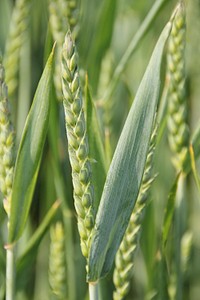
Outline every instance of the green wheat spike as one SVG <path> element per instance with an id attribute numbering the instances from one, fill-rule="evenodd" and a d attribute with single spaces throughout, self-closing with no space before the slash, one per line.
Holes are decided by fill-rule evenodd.
<path id="1" fill-rule="evenodd" d="M 76 0 L 49 0 L 49 18 L 51 30 L 53 37 L 53 39 L 59 44 L 57 45 L 62 45 L 64 41 L 65 34 L 68 28 L 69 29 L 70 29 L 72 33 L 73 38 L 76 39 L 77 35 L 77 30 L 74 29 L 78 26 L 79 16 L 78 1 Z"/>
<path id="2" fill-rule="evenodd" d="M 57 43 L 56 55 L 56 59 L 54 77 L 54 83 L 57 97 L 59 101 L 62 101 L 62 94 L 61 73 L 61 53 L 62 45 L 64 41 L 65 31 L 66 33 L 68 26 L 66 21 L 64 24 L 64 19 L 61 11 L 60 8 L 58 0 L 50 0 L 49 3 L 49 19 L 51 31 L 53 38 Z"/>
<path id="3" fill-rule="evenodd" d="M 9 33 L 8 38 L 6 43 L 4 63 L 5 68 L 6 72 L 6 80 L 8 87 L 9 97 L 15 94 L 18 84 L 18 75 L 19 69 L 20 51 L 25 39 L 25 33 L 27 30 L 29 21 L 30 11 L 30 0 L 17 0 L 14 7 L 11 20 Z"/>
<path id="4" fill-rule="evenodd" d="M 111 50 L 108 50 L 105 55 L 102 61 L 99 80 L 98 86 L 98 90 L 97 94 L 99 99 L 97 105 L 98 111 L 99 109 L 99 113 L 102 117 L 102 120 L 104 129 L 105 143 L 105 148 L 108 166 L 109 166 L 112 157 L 111 140 L 111 136 L 113 132 L 112 124 L 114 112 L 114 107 L 115 103 L 112 96 L 110 99 L 103 99 L 103 93 L 107 88 L 109 84 L 112 77 L 114 59 L 113 54 Z"/>
<path id="5" fill-rule="evenodd" d="M 133 270 L 134 260 L 134 256 L 137 249 L 140 236 L 142 222 L 146 207 L 147 202 L 149 195 L 149 190 L 156 176 L 152 176 L 152 165 L 155 146 L 156 134 L 156 128 L 152 134 L 151 140 L 144 173 L 140 190 L 137 201 L 130 219 L 128 227 L 121 243 L 115 259 L 115 267 L 113 277 L 113 281 L 115 286 L 115 290 L 113 294 L 113 300 L 122 300 L 128 293 L 130 288 L 130 284 Z"/>
<path id="6" fill-rule="evenodd" d="M 110 49 L 109 51 L 107 51 L 105 56 L 102 61 L 100 75 L 98 86 L 98 96 L 100 103 L 98 104 L 103 110 L 103 117 L 104 127 L 106 128 L 110 128 L 112 123 L 113 112 L 114 104 L 112 100 L 113 99 L 103 99 L 102 101 L 103 95 L 103 91 L 105 91 L 108 86 L 112 76 L 114 57 L 113 59 L 113 54 Z"/>
<path id="7" fill-rule="evenodd" d="M 61 222 L 57 222 L 54 226 L 51 227 L 50 234 L 51 242 L 50 246 L 49 263 L 49 282 L 51 289 L 52 294 L 54 295 L 54 299 L 60 300 L 64 300 L 67 299 L 66 280 L 66 272 L 65 251 L 65 241 L 64 230 L 63 226 Z"/>
<path id="8" fill-rule="evenodd" d="M 168 136 L 170 148 L 173 153 L 172 161 L 177 171 L 184 170 L 188 162 L 189 156 L 188 145 L 189 147 L 189 128 L 187 122 L 188 117 L 187 108 L 185 86 L 185 35 L 186 31 L 185 8 L 182 2 L 175 16 L 171 33 L 169 41 L 168 52 L 168 58 L 167 63 L 169 78 L 168 106 L 168 130 L 169 132 Z"/>
<path id="9" fill-rule="evenodd" d="M 65 33 L 68 27 L 67 26 L 67 20 L 65 20 L 58 0 L 50 0 L 49 3 L 49 19 L 51 31 L 53 38 L 57 43 L 60 47 L 63 44 Z"/>
<path id="10" fill-rule="evenodd" d="M 73 34 L 74 39 L 77 35 L 78 14 L 77 1 L 59 0 L 49 0 L 49 16 L 50 26 L 53 38 L 57 42 L 56 59 L 54 77 L 54 83 L 57 97 L 59 101 L 62 101 L 62 94 L 61 71 L 61 56 L 62 46 L 66 32 L 70 28 Z"/>
<path id="11" fill-rule="evenodd" d="M 65 15 L 69 25 L 69 27 L 72 33 L 74 39 L 76 39 L 78 35 L 79 29 L 79 23 L 78 25 L 79 19 L 79 5 L 78 0 L 64 0 L 66 1 L 59 0 L 66 3 L 66 9 L 64 10 L 66 13 Z"/>
<path id="12" fill-rule="evenodd" d="M 12 186 L 13 177 L 14 161 L 14 138 L 15 136 L 12 123 L 11 122 L 7 86 L 5 82 L 5 74 L 4 69 L 2 63 L 1 56 L 0 59 L 0 192 L 2 193 L 4 200 L 4 207 L 9 217 L 10 214 L 10 202 Z"/>
<path id="13" fill-rule="evenodd" d="M 87 258 L 88 256 L 88 250 L 90 246 L 91 232 L 94 225 L 94 214 L 92 206 L 94 195 L 93 186 L 91 182 L 91 164 L 88 156 L 89 152 L 88 141 L 86 130 L 85 118 L 84 116 L 82 98 L 77 60 L 77 54 L 74 42 L 69 31 L 65 37 L 65 41 L 63 45 L 62 56 L 62 76 L 63 102 L 65 114 L 66 127 L 68 142 L 68 148 L 70 161 L 72 169 L 72 175 L 74 191 L 74 202 L 78 220 L 78 228 L 81 240 L 81 247 L 83 255 Z"/>

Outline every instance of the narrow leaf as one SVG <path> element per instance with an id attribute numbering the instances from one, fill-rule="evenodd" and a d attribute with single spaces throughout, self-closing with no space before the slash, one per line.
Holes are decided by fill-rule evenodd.
<path id="1" fill-rule="evenodd" d="M 170 191 L 168 198 L 167 204 L 164 215 L 164 219 L 162 231 L 162 249 L 164 250 L 166 243 L 168 239 L 169 233 L 171 226 L 174 213 L 175 209 L 175 204 L 177 187 L 180 174 L 176 177 L 176 178 L 174 183 Z"/>
<path id="2" fill-rule="evenodd" d="M 91 96 L 88 84 L 88 78 L 86 77 L 85 91 L 86 105 L 86 113 L 87 131 L 89 144 L 90 158 L 94 160 L 92 164 L 92 181 L 94 186 L 95 192 L 95 201 L 94 205 L 96 210 L 98 207 L 106 177 L 106 161 L 102 138 L 102 134 L 100 130 L 100 126 L 98 120 L 96 109 Z"/>
<path id="3" fill-rule="evenodd" d="M 30 267 L 31 264 L 35 258 L 37 253 L 37 249 L 40 244 L 41 241 L 48 229 L 57 212 L 60 205 L 59 201 L 56 201 L 49 210 L 44 218 L 44 219 L 32 236 L 30 239 L 23 252 L 20 256 L 17 261 L 17 276 L 18 283 L 22 281 L 23 283 L 24 279 L 23 276 L 26 276 L 26 271 L 28 267 Z"/>
<path id="4" fill-rule="evenodd" d="M 46 136 L 50 109 L 50 96 L 52 72 L 53 52 L 50 55 L 36 91 L 31 109 L 28 115 L 25 125 L 17 156 L 14 173 L 12 194 L 11 203 L 11 212 L 9 230 L 9 243 L 12 243 L 20 237 L 24 229 L 28 215 L 36 182 Z"/>
<path id="5" fill-rule="evenodd" d="M 121 134 L 106 180 L 101 200 L 96 219 L 96 222 L 92 238 L 89 260 L 88 281 L 95 281 L 109 272 L 112 266 L 116 252 L 119 246 L 128 224 L 130 216 L 136 201 L 138 194 L 144 169 L 152 128 L 156 109 L 160 91 L 160 71 L 164 47 L 171 28 L 171 23 L 168 23 L 161 35 L 156 46 L 137 93 Z"/>
<path id="6" fill-rule="evenodd" d="M 104 99 L 109 99 L 113 93 L 117 84 L 119 80 L 119 79 L 133 54 L 136 50 L 140 44 L 140 43 L 144 37 L 151 28 L 152 23 L 154 22 L 157 16 L 163 7 L 169 1 L 165 0 L 158 0 L 154 2 L 154 4 L 139 28 L 136 33 L 133 37 L 130 43 L 115 70 L 111 81 L 106 91 L 105 92 Z"/>

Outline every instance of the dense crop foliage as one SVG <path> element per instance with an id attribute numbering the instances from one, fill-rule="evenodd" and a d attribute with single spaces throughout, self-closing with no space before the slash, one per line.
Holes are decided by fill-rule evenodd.
<path id="1" fill-rule="evenodd" d="M 200 5 L 199 1 L 154 0 L 148 1 L 112 0 L 0 0 L 0 300 L 51 300 L 106 300 L 115 299 L 198 300 L 200 293 L 200 240 L 199 236 L 200 196 L 199 158 L 200 152 L 200 105 Z"/>

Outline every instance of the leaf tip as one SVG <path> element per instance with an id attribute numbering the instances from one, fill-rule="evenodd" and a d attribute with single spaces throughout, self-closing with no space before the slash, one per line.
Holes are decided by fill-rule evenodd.
<path id="1" fill-rule="evenodd" d="M 61 201 L 58 199 L 54 202 L 53 207 L 56 211 L 57 210 L 61 204 Z"/>
<path id="2" fill-rule="evenodd" d="M 57 43 L 56 40 L 53 45 L 51 53 L 53 57 Z"/>

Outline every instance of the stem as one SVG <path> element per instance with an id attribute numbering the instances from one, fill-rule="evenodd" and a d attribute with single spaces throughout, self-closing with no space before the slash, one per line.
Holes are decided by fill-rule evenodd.
<path id="1" fill-rule="evenodd" d="M 125 68 L 132 55 L 135 51 L 143 38 L 149 30 L 151 27 L 151 25 L 162 8 L 164 4 L 165 4 L 169 1 L 163 0 L 157 0 L 154 4 L 153 6 L 144 20 L 139 29 L 132 39 L 125 53 L 121 59 L 119 63 L 114 72 L 112 81 L 110 83 L 105 93 L 104 98 L 104 99 L 109 100 L 112 95 L 115 88 L 117 84 L 119 79 Z"/>
<path id="2" fill-rule="evenodd" d="M 98 300 L 98 282 L 93 282 L 95 283 L 89 283 L 89 299 L 92 300 Z"/>
<path id="3" fill-rule="evenodd" d="M 6 300 L 13 300 L 14 298 L 15 280 L 15 261 L 14 248 L 12 245 L 12 247 L 5 249 L 7 250 L 7 254 L 6 261 L 7 259 L 6 268 Z"/>

